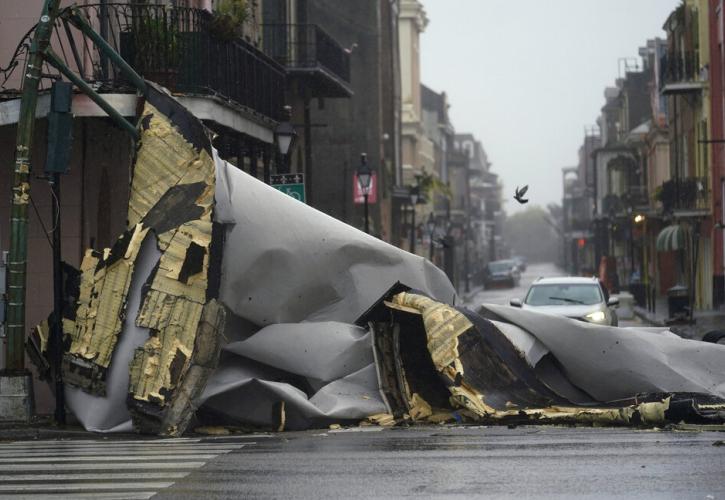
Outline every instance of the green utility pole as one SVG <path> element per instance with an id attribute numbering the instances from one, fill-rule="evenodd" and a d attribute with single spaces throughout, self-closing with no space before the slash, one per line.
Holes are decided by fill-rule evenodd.
<path id="1" fill-rule="evenodd" d="M 50 42 L 50 38 L 58 11 L 60 0 L 45 0 L 43 10 L 32 40 L 27 68 L 23 81 L 23 91 L 17 128 L 16 147 L 12 193 L 10 236 L 10 247 L 8 263 L 8 277 L 7 328 L 8 342 L 6 364 L 7 372 L 24 372 L 25 312 L 27 244 L 28 206 L 30 199 L 30 159 L 33 140 L 39 83 L 42 76 L 43 54 Z"/>
<path id="2" fill-rule="evenodd" d="M 8 263 L 8 296 L 6 321 L 8 340 L 7 371 L 11 373 L 24 373 L 25 311 L 28 210 L 30 199 L 30 158 L 32 147 L 39 85 L 42 74 L 43 63 L 46 62 L 55 67 L 82 92 L 89 96 L 120 127 L 128 132 L 135 141 L 139 135 L 135 125 L 124 118 L 80 77 L 74 74 L 50 48 L 50 39 L 56 20 L 60 14 L 59 9 L 60 0 L 45 0 L 42 13 L 34 32 L 27 69 L 23 81 L 23 90 L 17 131 L 10 232 L 10 249 Z M 136 88 L 144 95 L 147 90 L 146 83 L 92 27 L 82 16 L 78 9 L 64 10 L 62 15 L 94 43 L 103 57 L 114 63 Z"/>

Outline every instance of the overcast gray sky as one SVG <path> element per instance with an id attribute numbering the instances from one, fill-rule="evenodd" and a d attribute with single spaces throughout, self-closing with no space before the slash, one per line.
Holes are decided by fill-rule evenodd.
<path id="1" fill-rule="evenodd" d="M 638 56 L 638 49 L 650 38 L 665 36 L 662 25 L 679 0 L 422 0 L 429 18 L 429 25 L 421 37 L 422 82 L 435 90 L 448 92 L 451 107 L 450 114 L 456 132 L 471 132 L 481 140 L 496 171 L 504 182 L 507 212 L 512 213 L 519 207 L 511 198 L 516 185 L 530 184 L 529 196 L 531 204 L 561 203 L 561 167 L 576 165 L 578 147 L 582 143 L 585 126 L 594 124 L 603 103 L 603 88 L 613 85 L 618 75 L 618 59 Z"/>

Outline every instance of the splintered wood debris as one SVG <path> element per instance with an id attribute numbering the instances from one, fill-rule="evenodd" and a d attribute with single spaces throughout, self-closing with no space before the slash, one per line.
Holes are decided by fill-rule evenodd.
<path id="1" fill-rule="evenodd" d="M 135 262 L 141 245 L 148 231 L 142 224 L 137 224 L 124 234 L 111 249 L 106 249 L 102 254 L 91 250 L 86 251 L 81 267 L 81 283 L 76 318 L 70 336 L 70 346 L 64 356 L 63 364 L 64 380 L 80 387 L 89 392 L 101 395 L 105 394 L 105 385 L 106 373 L 116 344 L 123 327 L 126 299 L 131 281 Z"/>
<path id="2" fill-rule="evenodd" d="M 135 321 L 136 326 L 147 329 L 150 337 L 134 354 L 129 369 L 129 392 L 127 404 L 135 426 L 139 431 L 168 435 L 182 434 L 196 410 L 195 402 L 218 361 L 220 346 L 219 337 L 224 325 L 225 308 L 214 299 L 218 291 L 208 289 L 212 251 L 220 252 L 221 242 L 212 241 L 215 233 L 212 213 L 214 204 L 215 166 L 209 150 L 195 147 L 182 131 L 154 106 L 146 101 L 141 118 L 141 138 L 136 153 L 128 212 L 129 227 L 112 248 L 101 251 L 88 250 L 82 260 L 79 296 L 74 320 L 63 322 L 69 346 L 64 356 L 63 369 L 65 381 L 92 394 L 105 395 L 109 364 L 126 321 Z M 126 311 L 129 289 L 142 243 L 147 236 L 155 239 L 161 255 L 150 276 L 141 278 L 146 282 L 139 311 Z M 201 123 L 187 117 L 185 127 L 198 127 L 193 132 L 206 137 Z M 38 328 L 38 340 L 44 347 L 47 340 L 47 324 Z M 179 106 L 178 113 L 189 113 L 174 102 L 163 106 Z"/>
<path id="3" fill-rule="evenodd" d="M 430 423 L 439 423 L 453 420 L 486 423 L 548 423 L 600 425 L 632 425 L 661 426 L 672 421 L 670 397 L 616 407 L 583 407 L 560 405 L 523 407 L 509 403 L 509 409 L 501 410 L 486 403 L 486 394 L 475 387 L 482 380 L 491 383 L 499 383 L 502 376 L 510 388 L 517 387 L 517 380 L 507 367 L 490 362 L 491 353 L 477 344 L 473 350 L 487 355 L 487 363 L 474 364 L 470 361 L 484 359 L 473 356 L 464 357 L 460 342 L 463 335 L 474 333 L 478 339 L 483 337 L 462 313 L 454 308 L 421 295 L 402 292 L 383 303 L 390 309 L 421 316 L 429 353 L 436 370 L 450 392 L 450 411 L 434 409 L 418 394 L 405 394 L 409 389 L 406 381 L 399 386 L 404 398 L 408 399 L 411 419 Z M 696 405 L 692 409 L 715 411 L 723 409 L 723 405 Z M 496 372 L 496 378 L 486 378 L 485 373 L 488 369 Z M 404 367 L 398 367 L 398 371 L 404 372 Z M 367 421 L 375 422 L 370 416 Z M 377 345 L 385 345 L 378 340 Z"/>
<path id="4" fill-rule="evenodd" d="M 152 335 L 142 348 L 136 351 L 131 365 L 129 406 L 136 426 L 142 429 L 153 429 L 159 426 L 164 434 L 174 435 L 184 431 L 175 423 L 183 415 L 176 415 L 170 420 L 167 411 L 174 406 L 174 400 L 181 397 L 180 384 L 194 362 L 193 358 L 195 342 L 201 333 L 206 337 L 205 341 L 213 343 L 222 324 L 216 318 L 222 315 L 223 309 L 214 302 L 206 306 L 210 250 L 212 242 L 212 215 L 215 167 L 212 159 L 204 150 L 198 151 L 179 133 L 167 119 L 151 106 L 147 106 L 142 119 L 147 125 L 142 134 L 142 145 L 137 156 L 136 167 L 129 206 L 129 220 L 140 217 L 142 221 L 155 210 L 150 201 L 162 203 L 166 212 L 177 217 L 179 211 L 193 214 L 195 218 L 185 221 L 158 234 L 162 254 L 136 318 L 137 326 L 148 328 Z M 171 198 L 164 196 L 173 186 L 192 185 L 197 186 L 200 182 L 206 184 L 192 206 L 200 210 L 190 210 L 190 206 L 173 206 L 187 201 L 184 197 Z M 163 219 L 155 217 L 157 232 L 163 225 Z M 149 197 L 149 180 L 153 186 L 153 197 Z M 158 150 L 169 150 L 169 154 L 157 155 Z M 188 413 L 193 413 L 193 408 L 183 405 Z M 205 307 L 208 318 L 201 322 Z"/>

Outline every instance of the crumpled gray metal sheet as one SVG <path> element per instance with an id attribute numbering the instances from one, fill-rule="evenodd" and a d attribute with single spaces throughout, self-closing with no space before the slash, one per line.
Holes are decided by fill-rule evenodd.
<path id="1" fill-rule="evenodd" d="M 592 400 L 572 401 L 576 403 L 605 402 L 630 398 L 639 393 L 699 393 L 725 398 L 725 346 L 683 339 L 669 332 L 647 328 L 621 328 L 600 326 L 549 315 L 502 306 L 485 304 L 480 312 L 485 316 L 494 316 L 500 320 L 515 325 L 529 333 L 555 357 L 562 372 L 571 383 L 589 396 Z"/>
<path id="2" fill-rule="evenodd" d="M 127 306 L 127 310 L 134 312 L 124 321 L 123 331 L 114 350 L 106 380 L 106 397 L 93 395 L 69 384 L 65 384 L 66 403 L 81 424 L 88 430 L 98 432 L 129 432 L 133 430 L 131 419 L 126 403 L 129 385 L 129 366 L 136 348 L 142 346 L 149 336 L 148 329 L 136 326 L 134 319 L 142 299 L 142 286 L 161 256 L 154 237 L 148 236 L 141 245 L 129 290 Z"/>
<path id="3" fill-rule="evenodd" d="M 212 411 L 216 419 L 269 427 L 278 423 L 279 416 L 273 412 L 279 403 L 285 401 L 286 429 L 302 429 L 343 420 L 360 420 L 371 414 L 384 412 L 386 408 L 379 394 L 377 375 L 371 345 L 371 334 L 363 328 L 343 323 L 324 322 L 270 325 L 245 340 L 231 343 L 222 348 L 224 352 L 219 366 L 210 380 L 200 400 L 205 406 L 204 411 Z"/>
<path id="4" fill-rule="evenodd" d="M 217 172 L 215 220 L 228 224 L 224 253 L 220 299 L 235 314 L 261 326 L 278 323 L 295 323 L 303 321 L 338 321 L 352 323 L 398 281 L 422 291 L 437 300 L 448 303 L 456 302 L 455 290 L 444 273 L 424 258 L 401 250 L 297 201 L 215 157 Z"/>
<path id="5" fill-rule="evenodd" d="M 212 376 L 201 398 L 202 414 L 211 413 L 217 420 L 273 427 L 279 423 L 279 403 L 284 401 L 286 429 L 301 429 L 342 420 L 360 420 L 369 415 L 387 411 L 379 391 L 370 334 L 352 323 L 398 281 L 421 290 L 438 300 L 451 303 L 456 300 L 455 291 L 445 274 L 426 260 L 385 243 L 322 213 L 264 184 L 215 156 L 217 171 L 215 219 L 227 228 L 219 299 L 236 317 L 229 320 L 225 336 L 233 340 L 224 347 L 219 367 Z M 260 330 L 249 332 L 250 325 L 256 325 Z M 233 331 L 241 323 L 243 332 Z"/>

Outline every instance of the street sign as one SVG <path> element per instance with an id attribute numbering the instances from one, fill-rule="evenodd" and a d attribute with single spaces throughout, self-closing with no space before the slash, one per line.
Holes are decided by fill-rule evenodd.
<path id="1" fill-rule="evenodd" d="M 306 203 L 305 195 L 304 174 L 298 173 L 296 174 L 278 174 L 270 176 L 270 185 L 276 189 L 299 201 Z"/>

